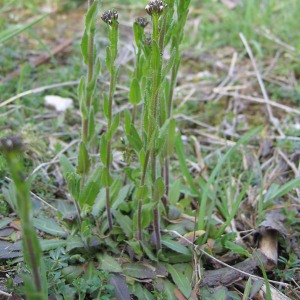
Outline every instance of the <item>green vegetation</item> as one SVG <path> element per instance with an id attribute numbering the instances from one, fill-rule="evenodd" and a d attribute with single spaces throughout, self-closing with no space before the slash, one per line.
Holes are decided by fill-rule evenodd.
<path id="1" fill-rule="evenodd" d="M 5 2 L 0 10 L 1 77 L 0 124 L 0 266 L 5 269 L 6 280 L 0 279 L 0 295 L 16 294 L 27 299 L 126 299 L 249 299 L 262 289 L 265 299 L 272 299 L 274 293 L 283 293 L 292 299 L 297 299 L 300 261 L 298 234 L 299 230 L 299 111 L 295 105 L 299 100 L 299 59 L 300 41 L 297 37 L 297 11 L 300 1 L 238 1 L 232 6 L 226 1 L 165 0 L 145 1 L 32 1 Z M 51 95 L 60 96 L 60 105 L 70 98 L 74 100 L 73 107 L 61 110 L 45 105 L 45 97 Z M 246 49 L 239 36 L 241 31 L 252 49 Z M 240 267 L 243 273 L 230 274 L 231 269 Z M 16 10 L 16 17 L 4 18 Z M 256 61 L 248 59 L 252 50 Z"/>

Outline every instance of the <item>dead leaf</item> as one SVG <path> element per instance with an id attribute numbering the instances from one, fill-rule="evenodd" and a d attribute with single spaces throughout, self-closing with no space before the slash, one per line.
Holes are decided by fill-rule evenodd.
<path id="1" fill-rule="evenodd" d="M 175 287 L 174 292 L 175 297 L 179 300 L 187 300 L 187 299 L 177 287 Z"/>
<path id="2" fill-rule="evenodd" d="M 201 236 L 205 234 L 205 231 L 203 230 L 196 230 L 198 231 L 193 231 L 185 234 L 184 237 L 179 239 L 179 244 L 183 245 L 184 246 L 188 246 L 195 242 L 196 239 L 200 236 Z"/>

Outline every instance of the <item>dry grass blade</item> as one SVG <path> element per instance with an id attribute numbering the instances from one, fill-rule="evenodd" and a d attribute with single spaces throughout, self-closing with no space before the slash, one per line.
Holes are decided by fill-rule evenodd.
<path id="1" fill-rule="evenodd" d="M 246 39 L 242 33 L 240 33 L 240 37 L 245 47 L 250 58 L 258 80 L 265 102 L 269 116 L 270 121 L 274 126 L 277 130 L 281 136 L 285 136 L 279 125 L 279 121 L 274 117 L 271 107 L 269 103 L 270 102 L 269 97 L 262 79 L 262 77 L 257 66 L 253 53 Z"/>
<path id="2" fill-rule="evenodd" d="M 67 82 L 49 85 L 26 91 L 16 95 L 0 103 L 0 108 L 13 102 L 16 100 L 28 95 L 40 93 L 46 90 L 61 87 L 70 86 L 74 85 L 78 85 L 79 81 L 69 81 L 71 82 Z"/>

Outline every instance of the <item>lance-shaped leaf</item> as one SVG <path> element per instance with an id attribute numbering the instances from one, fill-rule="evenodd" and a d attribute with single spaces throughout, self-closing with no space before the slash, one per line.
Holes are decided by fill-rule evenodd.
<path id="1" fill-rule="evenodd" d="M 81 142 L 79 148 L 78 160 L 77 173 L 81 175 L 85 175 L 88 174 L 90 167 L 90 161 L 88 153 L 84 142 Z"/>
<path id="2" fill-rule="evenodd" d="M 113 121 L 110 127 L 108 132 L 107 133 L 107 137 L 106 135 L 107 140 L 110 140 L 116 131 L 119 125 L 120 118 L 120 114 L 118 113 L 114 116 Z"/>
<path id="3" fill-rule="evenodd" d="M 90 176 L 84 187 L 80 193 L 79 199 L 79 203 L 82 208 L 84 204 L 87 204 L 91 206 L 94 204 L 96 198 L 100 191 L 100 184 L 102 173 L 102 169 L 99 165 L 96 169 Z"/>
<path id="4" fill-rule="evenodd" d="M 104 91 L 103 96 L 103 108 L 104 114 L 106 118 L 109 118 L 109 100 L 107 95 Z"/>
<path id="5" fill-rule="evenodd" d="M 134 78 L 131 83 L 129 95 L 129 99 L 130 103 L 134 105 L 138 104 L 141 100 L 141 92 L 139 83 L 137 79 L 135 78 Z"/>
<path id="6" fill-rule="evenodd" d="M 86 31 L 87 30 L 85 30 L 82 37 L 81 42 L 81 51 L 83 58 L 84 63 L 87 64 L 88 64 L 89 57 L 88 52 L 88 35 Z"/>
<path id="7" fill-rule="evenodd" d="M 88 35 L 91 34 L 93 34 L 96 28 L 96 18 L 98 11 L 98 7 L 99 1 L 96 0 L 91 6 L 88 12 L 87 13 L 85 20 L 85 29 Z"/>
<path id="8" fill-rule="evenodd" d="M 100 157 L 103 164 L 105 165 L 107 160 L 107 140 L 105 135 L 104 134 L 101 138 L 100 145 Z"/>
<path id="9" fill-rule="evenodd" d="M 161 66 L 162 61 L 161 56 L 160 50 L 158 45 L 153 39 L 152 46 L 151 64 L 152 69 L 155 70 L 159 70 Z"/>
<path id="10" fill-rule="evenodd" d="M 107 168 L 104 168 L 102 173 L 101 180 L 101 184 L 106 187 L 109 187 L 113 182 L 113 178 L 111 177 Z"/>
<path id="11" fill-rule="evenodd" d="M 160 199 L 164 196 L 165 190 L 164 182 L 162 177 L 158 177 L 160 178 L 157 178 L 154 184 L 153 200 L 155 201 L 159 201 L 159 199 Z"/>

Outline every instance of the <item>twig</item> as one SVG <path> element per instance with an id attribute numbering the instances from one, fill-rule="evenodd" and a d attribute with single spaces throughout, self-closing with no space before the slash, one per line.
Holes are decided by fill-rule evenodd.
<path id="1" fill-rule="evenodd" d="M 257 66 L 253 53 L 246 39 L 242 33 L 239 33 L 240 37 L 244 45 L 251 60 L 253 67 L 255 71 L 256 75 L 258 81 L 264 98 L 268 113 L 270 121 L 274 126 L 277 130 L 278 132 L 281 136 L 285 136 L 278 123 L 278 119 L 275 118 L 272 111 L 271 107 L 269 103 L 270 102 L 269 97 L 264 84 L 260 73 Z"/>
<path id="2" fill-rule="evenodd" d="M 43 203 L 47 206 L 49 207 L 53 210 L 57 212 L 59 210 L 53 206 L 45 201 L 45 200 L 40 197 L 34 193 L 32 192 L 30 192 L 31 195 L 35 197 L 35 198 Z M 10 182 L 12 182 L 12 181 L 9 177 L 5 177 L 6 180 Z"/>
<path id="3" fill-rule="evenodd" d="M 67 82 L 49 85 L 41 87 L 34 89 L 29 90 L 16 95 L 4 101 L 5 102 L 0 103 L 0 108 L 6 105 L 15 101 L 16 100 L 28 95 L 39 93 L 44 91 L 50 89 L 67 86 L 78 85 L 79 81 L 69 81 L 71 82 Z"/>
<path id="4" fill-rule="evenodd" d="M 277 37 L 272 34 L 270 30 L 266 28 L 261 28 L 263 29 L 261 33 L 259 30 L 256 30 L 257 33 L 274 42 L 290 51 L 294 52 L 296 51 L 295 47 L 289 45 L 284 42 Z"/>
<path id="5" fill-rule="evenodd" d="M 12 294 L 10 294 L 0 290 L 0 295 L 3 295 L 8 297 L 12 297 Z"/>
<path id="6" fill-rule="evenodd" d="M 62 154 L 72 146 L 75 144 L 79 143 L 80 141 L 81 140 L 77 139 L 75 140 L 74 140 L 60 151 L 61 152 L 58 152 L 50 162 L 40 164 L 40 165 L 35 168 L 31 174 L 32 175 L 34 174 L 42 168 L 42 167 L 51 165 L 52 164 L 56 162 L 57 160 L 61 155 Z"/>
<path id="7" fill-rule="evenodd" d="M 238 97 L 241 99 L 248 101 L 259 103 L 264 103 L 269 105 L 283 110 L 289 113 L 294 113 L 300 115 L 300 110 L 292 108 L 282 104 L 269 100 L 267 100 L 260 98 L 244 95 L 239 94 Z M 216 88 L 215 87 L 214 92 L 220 94 L 224 96 L 236 97 L 236 94 L 234 93 L 224 92 L 222 89 Z"/>

